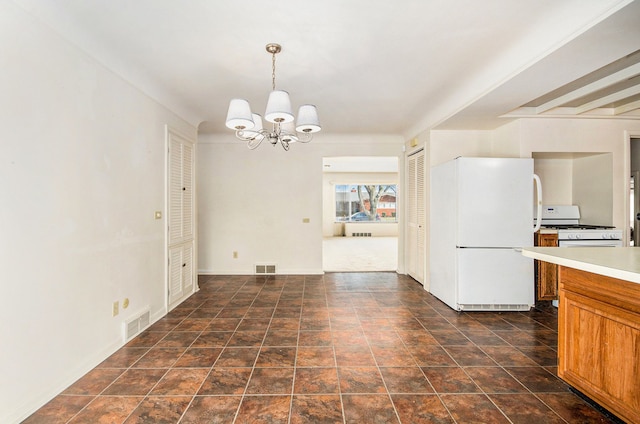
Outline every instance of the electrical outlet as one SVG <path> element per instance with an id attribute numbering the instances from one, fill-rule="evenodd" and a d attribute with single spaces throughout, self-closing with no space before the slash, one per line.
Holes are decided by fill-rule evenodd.
<path id="1" fill-rule="evenodd" d="M 117 301 L 115 301 L 112 306 L 112 316 L 114 317 L 118 315 L 119 313 L 119 302 Z"/>
<path id="2" fill-rule="evenodd" d="M 238 253 L 237 251 L 233 251 L 233 258 L 236 259 L 238 258 Z"/>
<path id="3" fill-rule="evenodd" d="M 127 298 L 125 298 L 122 305 L 123 309 L 126 309 L 129 305 L 129 299 Z"/>

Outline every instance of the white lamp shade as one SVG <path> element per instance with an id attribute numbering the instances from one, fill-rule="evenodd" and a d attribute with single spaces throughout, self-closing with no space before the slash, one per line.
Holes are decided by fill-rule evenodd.
<path id="1" fill-rule="evenodd" d="M 254 123 L 252 119 L 252 115 L 248 101 L 243 99 L 232 99 L 230 102 L 226 122 L 226 126 L 231 129 L 236 130 L 251 129 L 254 127 Z"/>
<path id="2" fill-rule="evenodd" d="M 251 137 L 249 138 L 255 137 L 259 135 L 261 130 L 263 129 L 262 118 L 259 114 L 253 113 L 252 112 L 253 123 L 254 125 L 252 129 L 248 130 L 243 130 L 243 135 L 246 137 Z"/>
<path id="3" fill-rule="evenodd" d="M 288 122 L 290 123 L 285 123 L 281 125 L 281 129 L 282 139 L 287 142 L 289 143 L 293 143 L 298 141 L 298 136 L 296 132 L 296 129 L 293 122 Z"/>
<path id="4" fill-rule="evenodd" d="M 316 107 L 314 105 L 306 104 L 299 107 L 296 126 L 296 131 L 300 132 L 309 133 L 319 132 L 321 129 L 319 121 Z"/>
<path id="5" fill-rule="evenodd" d="M 292 122 L 294 118 L 288 93 L 286 91 L 276 90 L 270 93 L 265 114 L 265 119 L 269 122 L 275 123 L 279 122 L 281 123 Z"/>

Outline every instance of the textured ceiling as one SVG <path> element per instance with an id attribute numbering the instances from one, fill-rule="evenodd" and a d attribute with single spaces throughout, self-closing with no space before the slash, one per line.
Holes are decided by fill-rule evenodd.
<path id="1" fill-rule="evenodd" d="M 638 1 L 620 0 L 333 0 L 312 1 L 308 0 L 249 1 L 245 0 L 10 0 L 157 100 L 171 108 L 205 132 L 225 133 L 224 121 L 229 100 L 235 97 L 248 98 L 255 113 L 263 113 L 271 86 L 271 58 L 264 45 L 275 41 L 283 46 L 276 63 L 277 88 L 289 91 L 294 105 L 316 103 L 324 131 L 334 133 L 368 133 L 401 134 L 408 138 L 428 128 L 494 128 L 510 117 L 600 114 L 638 118 L 638 51 L 640 47 L 640 9 Z M 601 79 L 614 73 L 613 85 Z"/>

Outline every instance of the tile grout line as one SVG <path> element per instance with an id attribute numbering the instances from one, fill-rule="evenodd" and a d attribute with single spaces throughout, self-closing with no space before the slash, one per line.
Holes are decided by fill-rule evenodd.
<path id="1" fill-rule="evenodd" d="M 532 395 L 537 399 L 564 422 L 566 422 L 555 410 L 547 405 L 528 387 L 523 383 L 514 375 L 507 370 L 504 365 L 503 365 L 493 358 L 490 354 L 486 352 L 482 345 L 478 345 L 472 341 L 481 351 L 496 362 L 498 368 L 502 369 L 506 373 L 524 388 L 528 394 Z M 511 422 L 513 421 L 508 417 L 507 413 L 498 406 L 490 395 L 500 393 L 488 393 L 482 387 L 478 386 L 481 391 L 498 410 Z M 521 353 L 534 362 L 532 358 L 530 358 L 519 349 L 519 347 L 505 340 L 505 343 L 511 348 Z M 514 326 L 519 331 L 523 330 L 505 319 L 504 321 Z M 536 363 L 536 366 L 531 366 L 531 368 L 544 368 L 543 366 Z M 494 335 L 494 331 L 487 327 Z M 497 333 L 496 336 L 502 339 Z M 472 380 L 474 379 L 470 376 L 469 376 Z"/>
<path id="2" fill-rule="evenodd" d="M 242 406 L 247 396 L 247 392 L 256 368 L 257 361 L 260 356 L 266 337 L 267 332 L 268 332 L 271 325 L 276 308 L 274 307 L 266 329 L 262 337 L 262 340 L 259 347 L 258 346 L 258 351 L 251 367 L 251 371 L 248 378 L 242 395 L 234 416 L 233 423 L 235 423 L 238 418 Z M 246 318 L 246 315 L 257 298 L 264 288 L 265 282 L 269 280 L 267 279 L 262 280 L 261 288 L 255 295 L 245 314 L 236 328 L 236 332 L 240 326 L 245 319 L 252 319 L 250 318 Z M 227 344 L 228 347 L 228 341 Z"/>
<path id="3" fill-rule="evenodd" d="M 198 394 L 213 371 L 216 363 L 224 351 L 228 343 L 231 338 L 236 331 L 239 325 L 239 322 L 234 329 L 230 337 L 226 341 L 224 345 L 220 347 L 220 352 L 212 364 L 209 368 L 209 371 L 203 380 L 195 394 L 193 396 L 189 404 L 186 408 L 179 420 L 180 421 L 182 420 L 189 409 L 198 395 Z M 246 280 L 234 293 L 228 300 L 221 309 L 212 320 L 209 325 L 213 324 L 213 319 L 217 318 L 224 308 L 228 306 L 231 301 L 246 284 Z M 205 331 L 203 329 L 202 333 Z M 195 343 L 195 341 L 191 344 Z M 216 290 L 219 291 L 220 289 Z"/>
<path id="4" fill-rule="evenodd" d="M 331 318 L 331 314 L 329 310 L 329 302 L 327 296 L 327 288 L 325 283 L 324 285 L 324 276 L 323 279 L 323 284 L 325 297 L 325 301 L 327 306 L 327 310 L 329 330 L 330 335 L 331 345 L 336 373 L 338 395 L 340 402 L 341 412 L 343 424 L 346 424 L 346 416 L 342 391 L 340 375 L 336 352 L 335 346 L 335 342 L 332 323 Z M 351 304 L 351 299 L 349 303 Z"/>
<path id="5" fill-rule="evenodd" d="M 484 388 L 477 384 L 475 380 L 468 373 L 465 368 L 466 367 L 461 366 L 461 368 L 465 374 L 476 386 L 490 403 L 511 423 L 513 422 L 502 408 L 499 407 L 489 395 Z M 465 335 L 473 345 L 489 358 L 496 364 L 496 368 L 502 368 L 506 373 L 506 369 L 495 359 L 484 350 L 482 346 L 478 345 L 472 340 Z M 519 382 L 526 390 L 530 390 L 524 384 L 514 377 L 515 381 Z M 508 324 L 512 324 L 505 320 Z M 515 348 L 514 345 L 510 347 Z M 480 324 L 485 325 L 481 323 L 481 321 Z"/>
<path id="6" fill-rule="evenodd" d="M 184 410 L 182 414 L 178 420 L 178 424 L 183 419 L 193 404 L 200 391 L 211 374 L 215 366 L 215 364 L 225 348 L 223 347 L 218 355 L 209 368 L 209 370 L 192 397 L 189 403 Z M 206 330 L 202 330 L 199 336 L 192 342 L 190 346 L 192 346 L 205 331 Z M 218 316 L 224 307 L 224 305 L 217 314 L 212 319 L 209 325 L 213 324 L 213 320 Z M 184 354 L 180 357 L 184 356 Z"/>
<path id="7" fill-rule="evenodd" d="M 134 365 L 138 363 L 141 360 L 169 334 L 177 328 L 181 323 L 185 321 L 188 315 L 181 319 L 180 323 L 176 324 L 171 330 L 168 330 L 166 334 L 160 339 L 147 349 L 147 352 L 140 356 L 137 360 L 130 364 L 128 368 L 115 380 L 100 393 L 103 393 L 118 380 L 128 371 L 138 369 L 158 369 L 156 368 L 134 368 Z M 132 415 L 140 406 L 162 379 L 166 376 L 169 371 L 171 367 L 168 367 L 165 372 L 147 392 L 145 395 L 140 395 L 141 400 L 138 403 L 123 420 L 123 423 L 132 416 Z M 138 397 L 138 395 L 125 395 L 125 397 Z"/>
<path id="8" fill-rule="evenodd" d="M 420 369 L 427 380 L 432 387 L 434 392 L 454 423 L 458 423 L 449 407 L 443 400 L 440 392 L 436 390 L 435 386 L 431 382 L 424 372 L 421 366 Z M 455 359 L 451 355 L 449 351 L 441 343 L 439 339 L 433 337 L 437 344 L 455 364 L 459 365 Z M 438 310 L 434 308 L 435 311 L 438 315 L 438 317 L 443 319 L 451 324 L 446 318 L 445 316 L 441 314 Z M 423 327 L 427 332 L 433 336 L 430 330 L 428 330 L 424 323 L 420 322 Z"/>
<path id="9" fill-rule="evenodd" d="M 302 317 L 302 313 L 304 301 L 304 293 L 306 286 L 306 282 L 303 280 L 302 298 L 300 308 L 298 320 L 298 327 L 296 339 L 295 355 L 293 367 L 293 376 L 291 388 L 291 399 L 289 407 L 289 413 L 287 422 L 291 424 L 291 419 L 293 412 L 293 403 L 295 391 L 295 386 L 297 370 L 297 361 L 299 346 L 299 340 L 300 332 Z M 278 303 L 281 302 L 279 298 Z M 274 313 L 275 315 L 275 308 Z M 277 309 L 277 303 L 276 306 Z"/>
<path id="10" fill-rule="evenodd" d="M 542 399 L 553 400 L 547 394 L 563 394 L 572 392 L 562 390 L 567 384 L 558 379 L 564 385 L 556 384 L 557 375 L 554 368 L 558 365 L 550 365 L 555 351 L 557 356 L 557 350 L 552 343 L 557 336 L 549 324 L 554 322 L 554 315 L 543 310 L 537 310 L 530 314 L 521 313 L 507 316 L 503 314 L 485 315 L 486 319 L 482 315 L 458 314 L 459 319 L 448 310 L 439 307 L 438 300 L 425 297 L 409 297 L 418 290 L 405 290 L 402 284 L 396 281 L 388 291 L 394 295 L 395 301 L 379 303 L 386 291 L 383 285 L 374 279 L 353 280 L 350 285 L 348 278 L 342 279 L 324 276 L 318 278 L 302 278 L 302 292 L 288 289 L 286 277 L 284 281 L 276 279 L 276 286 L 272 280 L 243 279 L 241 285 L 232 291 L 226 289 L 230 284 L 222 282 L 215 286 L 215 291 L 206 290 L 205 295 L 194 299 L 175 315 L 165 315 L 172 320 L 156 328 L 156 333 L 153 326 L 145 330 L 151 333 L 145 340 L 128 353 L 122 354 L 117 362 L 112 362 L 117 366 L 101 367 L 99 363 L 94 369 L 113 370 L 102 374 L 95 374 L 100 379 L 110 378 L 104 387 L 96 392 L 90 389 L 94 380 L 90 378 L 77 387 L 76 392 L 81 394 L 73 396 L 88 398 L 85 405 L 80 398 L 76 404 L 83 405 L 77 412 L 69 411 L 74 414 L 68 420 L 77 419 L 80 414 L 86 416 L 87 409 L 91 409 L 91 414 L 96 413 L 96 408 L 89 407 L 106 394 L 118 381 L 123 382 L 123 378 L 126 373 L 149 370 L 156 375 L 160 369 L 164 371 L 149 387 L 145 395 L 127 395 L 125 386 L 122 391 L 114 391 L 110 396 L 139 399 L 124 419 L 128 419 L 140 413 L 142 403 L 149 399 L 153 392 L 170 373 L 183 369 L 208 369 L 207 372 L 199 372 L 198 376 L 206 374 L 196 389 L 193 385 L 194 393 L 190 395 L 191 399 L 184 398 L 187 403 L 178 420 L 182 420 L 194 404 L 196 398 L 214 369 L 223 352 L 228 349 L 233 337 L 239 333 L 240 323 L 250 319 L 262 319 L 267 317 L 263 313 L 275 303 L 262 338 L 259 343 L 257 338 L 250 344 L 236 343 L 234 347 L 258 347 L 245 388 L 235 411 L 234 421 L 238 420 L 241 404 L 248 396 L 249 383 L 254 376 L 263 349 L 272 343 L 277 349 L 283 342 L 287 347 L 292 345 L 294 333 L 284 334 L 282 339 L 276 337 L 269 343 L 267 336 L 271 330 L 274 334 L 289 328 L 287 321 L 277 326 L 281 329 L 271 329 L 276 317 L 276 310 L 286 293 L 286 300 L 297 299 L 290 294 L 298 293 L 299 304 L 297 321 L 298 325 L 295 342 L 295 358 L 293 358 L 293 375 L 291 381 L 291 386 L 288 423 L 295 421 L 293 400 L 296 395 L 297 370 L 299 366 L 298 353 L 301 346 L 301 335 L 304 317 L 305 304 L 310 305 L 310 313 L 318 305 L 328 312 L 331 304 L 335 310 L 328 315 L 327 326 L 331 344 L 331 351 L 336 371 L 338 370 L 337 351 L 334 335 L 343 322 L 334 318 L 340 317 L 339 308 L 347 308 L 354 313 L 359 330 L 364 336 L 368 352 L 373 358 L 376 372 L 380 375 L 386 393 L 389 397 L 397 419 L 401 421 L 399 412 L 391 397 L 390 387 L 381 370 L 386 367 L 403 367 L 403 361 L 398 362 L 384 351 L 378 352 L 383 355 L 378 359 L 373 352 L 377 346 L 390 348 L 388 353 L 393 355 L 391 340 L 383 334 L 379 337 L 375 336 L 377 330 L 387 330 L 387 328 L 376 329 L 376 324 L 373 320 L 378 316 L 389 320 L 392 332 L 401 343 L 397 346 L 402 346 L 410 356 L 412 365 L 407 362 L 406 366 L 417 366 L 438 399 L 451 419 L 455 421 L 449 409 L 425 373 L 425 368 L 419 365 L 421 350 L 410 350 L 408 346 L 414 342 L 421 346 L 423 340 L 428 345 L 432 344 L 442 350 L 453 366 L 462 370 L 461 383 L 466 378 L 475 385 L 484 398 L 488 399 L 487 407 L 491 409 L 495 408 L 511 423 L 515 418 L 510 418 L 508 412 L 514 417 L 517 413 L 510 404 L 504 404 L 505 410 L 501 409 L 496 402 L 503 403 L 502 395 L 510 394 L 500 389 L 515 390 L 517 395 L 532 396 L 529 401 L 535 413 L 546 414 L 551 411 L 548 417 L 560 418 L 560 422 L 568 422 L 565 418 L 553 406 Z M 208 367 L 199 367 L 198 364 L 203 364 L 202 359 L 211 357 L 195 355 L 191 357 L 194 361 L 183 362 L 184 367 L 175 367 L 181 359 L 185 358 L 189 349 L 195 348 L 196 341 L 209 330 L 216 330 L 210 326 L 216 318 L 226 309 L 231 312 L 229 316 L 235 315 L 232 310 L 237 307 L 241 314 L 233 330 L 223 343 L 219 343 L 219 352 Z M 461 334 L 467 343 L 459 346 L 469 346 L 468 350 L 455 348 L 451 353 L 449 349 L 452 345 L 442 343 L 456 342 L 456 338 L 444 339 L 440 337 L 434 341 L 415 339 L 408 333 L 406 339 L 400 335 L 401 324 L 407 325 L 407 331 L 413 331 L 412 323 L 402 321 L 410 317 L 403 311 L 409 311 L 411 318 L 419 321 L 421 330 L 432 336 L 432 331 L 444 330 L 449 327 L 440 326 L 440 319 L 455 331 Z M 186 325 L 191 318 L 196 319 L 204 318 L 203 323 L 209 318 L 208 325 L 201 328 L 190 342 L 188 340 L 194 335 L 187 335 L 192 328 L 200 327 Z M 505 384 L 493 383 L 489 380 L 493 368 L 497 374 L 503 373 L 517 385 L 512 388 L 510 382 Z M 340 400 L 343 424 L 347 420 L 343 398 L 347 394 L 342 392 L 339 375 L 338 380 L 337 394 Z M 309 339 L 314 345 L 320 330 L 325 330 L 312 324 L 309 334 L 313 336 Z M 174 348 L 179 347 L 183 351 L 168 352 L 166 356 L 159 351 L 150 356 L 154 349 Z M 491 359 L 491 364 L 476 360 L 476 352 Z M 415 387 L 403 387 L 400 393 L 414 394 Z M 204 308 L 215 304 L 214 299 L 216 298 L 225 299 L 225 303 L 211 308 Z M 472 372 L 474 368 L 488 368 L 487 373 Z M 538 385 L 533 379 L 538 374 L 545 377 Z M 160 398 L 183 395 L 171 395 L 168 393 L 155 395 Z M 469 412 L 458 407 L 453 408 L 457 414 Z M 149 360 L 142 362 L 146 356 L 152 359 L 156 356 L 161 362 Z M 486 333 L 478 333 L 476 337 L 471 331 L 483 329 Z M 88 388 L 88 393 L 98 393 L 82 395 L 83 387 Z M 427 361 L 435 367 L 444 368 L 433 361 Z M 568 397 L 566 405 L 572 405 L 575 401 Z M 557 405 L 557 408 L 566 408 L 565 401 Z M 170 360 L 168 366 L 163 364 L 165 356 Z M 321 306 L 317 303 L 320 299 L 319 292 L 323 295 Z M 429 321 L 433 319 L 435 327 L 428 326 Z M 479 380 L 473 379 L 472 374 L 483 378 Z M 230 305 L 233 298 L 237 299 L 237 304 Z M 396 314 L 397 320 L 393 320 L 389 314 Z M 351 366 L 358 366 L 357 363 L 346 362 Z M 230 392 L 225 391 L 224 397 L 231 396 Z M 366 293 L 370 299 L 359 296 Z M 217 337 L 212 336 L 211 340 L 214 344 Z M 486 381 L 481 387 L 477 381 Z M 218 309 L 214 317 L 212 309 Z M 277 367 L 281 364 L 277 361 L 273 364 Z M 62 392 L 60 396 L 71 396 Z M 367 403 L 360 406 L 367 409 Z M 366 336 L 372 332 L 373 338 Z M 268 391 L 259 394 L 266 396 Z M 174 361 L 170 359 L 177 353 Z M 452 392 L 452 395 L 464 394 Z M 415 298 L 420 303 L 413 303 Z M 423 354 L 430 351 L 424 349 Z M 349 324 L 346 319 L 343 324 Z M 366 326 L 369 332 L 364 332 Z M 199 347 L 214 347 L 208 345 Z M 454 359 L 453 354 L 460 359 Z M 278 297 L 272 296 L 275 292 Z M 117 375 L 111 380 L 113 374 Z M 478 324 L 482 327 L 474 327 Z M 126 344 L 121 348 L 127 348 Z M 101 380 L 95 380 L 96 384 Z M 206 302 L 212 301 L 211 305 Z M 253 327 L 248 325 L 249 330 Z M 443 338 L 447 335 L 442 333 Z M 537 330 L 541 330 L 539 335 Z M 125 410 L 129 410 L 129 405 Z"/>

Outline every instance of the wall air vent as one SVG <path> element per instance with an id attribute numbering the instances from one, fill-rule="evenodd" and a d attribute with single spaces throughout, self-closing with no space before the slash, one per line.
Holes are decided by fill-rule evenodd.
<path id="1" fill-rule="evenodd" d="M 274 264 L 256 264 L 255 267 L 255 274 L 258 275 L 275 275 L 276 273 L 276 265 Z"/>
<path id="2" fill-rule="evenodd" d="M 354 233 L 356 232 L 352 233 L 352 237 L 370 237 L 373 235 L 370 233 Z"/>
<path id="3" fill-rule="evenodd" d="M 123 324 L 123 334 L 124 342 L 126 343 L 142 331 L 146 329 L 150 324 L 150 312 L 148 308 L 142 312 L 127 320 Z"/>

